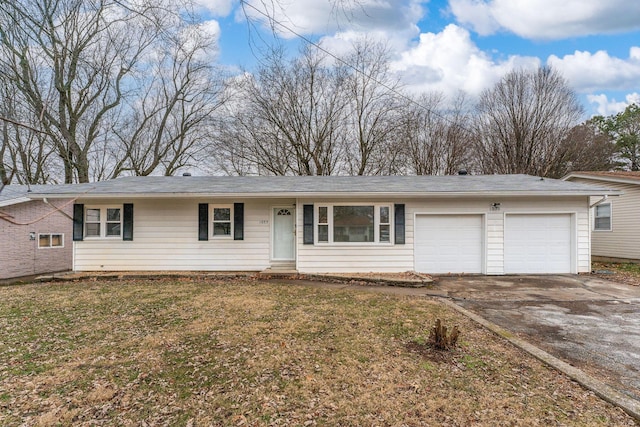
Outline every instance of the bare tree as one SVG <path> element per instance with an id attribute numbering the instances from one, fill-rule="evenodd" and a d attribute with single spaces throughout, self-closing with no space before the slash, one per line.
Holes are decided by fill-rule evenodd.
<path id="1" fill-rule="evenodd" d="M 208 34 L 189 32 L 189 39 L 185 40 L 186 35 L 163 34 L 162 50 L 156 53 L 152 62 L 148 63 L 149 70 L 139 74 L 137 97 L 127 103 L 129 113 L 125 120 L 111 128 L 125 156 L 117 158 L 110 176 L 116 176 L 125 171 L 144 176 L 159 171 L 166 175 L 172 175 L 180 168 L 193 165 L 199 161 L 212 132 L 214 113 L 224 101 L 221 74 L 211 64 L 211 58 L 204 54 L 215 41 Z"/>
<path id="2" fill-rule="evenodd" d="M 346 117 L 350 141 L 347 150 L 348 173 L 352 175 L 372 175 L 386 173 L 395 169 L 398 150 L 393 147 L 398 138 L 403 113 L 400 82 L 389 71 L 389 52 L 385 46 L 365 39 L 354 44 L 352 53 L 342 60 L 347 64 L 348 75 L 345 86 L 346 90 L 345 96 L 349 101 L 348 113 Z"/>
<path id="3" fill-rule="evenodd" d="M 566 139 L 570 131 L 577 123 L 584 112 L 575 94 L 561 75 L 551 68 L 544 67 L 532 72 L 522 70 L 510 72 L 492 88 L 482 93 L 476 108 L 475 138 L 478 167 L 483 173 L 524 173 L 545 176 L 557 167 L 557 162 L 564 162 L 562 144 Z"/>
<path id="4" fill-rule="evenodd" d="M 419 175 L 444 175 L 455 174 L 469 162 L 470 148 L 468 142 L 470 138 L 469 132 L 464 126 L 468 118 L 465 99 L 463 95 L 459 95 L 452 107 L 444 107 L 444 97 L 439 94 L 433 93 L 423 95 L 410 105 L 402 123 L 402 136 L 401 149 L 407 173 Z"/>
<path id="5" fill-rule="evenodd" d="M 255 77 L 247 75 L 239 81 L 237 91 L 241 100 L 229 107 L 229 118 L 225 123 L 215 149 L 217 153 L 222 155 L 234 173 L 317 175 L 332 175 L 341 156 L 344 139 L 342 124 L 345 101 L 340 87 L 344 79 L 341 69 L 329 66 L 324 55 L 317 51 L 307 47 L 302 52 L 300 56 L 288 62 L 281 52 L 275 52 L 258 71 Z"/>
<path id="6" fill-rule="evenodd" d="M 8 185 L 14 176 L 18 183 L 27 183 L 40 184 L 50 181 L 50 175 L 53 169 L 50 164 L 55 155 L 55 150 L 44 132 L 37 131 L 38 124 L 33 122 L 33 118 L 25 107 L 25 103 L 20 92 L 15 88 L 0 79 L 0 97 L 3 101 L 0 107 L 0 115 L 5 119 L 0 122 L 0 180 Z"/>
<path id="7" fill-rule="evenodd" d="M 167 0 L 134 2 L 126 0 L 27 0 L 18 2 L 0 1 L 0 66 L 4 72 L 0 79 L 17 88 L 27 110 L 20 119 L 24 123 L 33 123 L 55 148 L 64 171 L 64 182 L 86 182 L 92 179 L 115 176 L 124 171 L 147 174 L 162 164 L 165 173 L 177 169 L 190 154 L 193 140 L 187 135 L 200 125 L 187 111 L 179 120 L 177 109 L 196 110 L 201 99 L 196 95 L 209 83 L 198 69 L 203 63 L 183 59 L 204 50 L 202 43 L 182 43 L 181 58 L 170 62 L 176 71 L 157 78 L 143 79 L 155 72 L 154 62 L 164 51 L 167 41 L 189 26 L 185 11 Z M 177 122 L 165 127 L 161 119 L 151 125 L 139 117 L 132 117 L 142 104 L 157 102 L 159 111 Z M 145 128 L 146 143 L 152 149 L 147 153 L 135 140 L 136 153 L 130 140 L 117 147 L 117 135 L 114 130 Z M 166 78 L 187 75 L 199 83 L 175 82 L 175 92 L 161 96 L 156 92 Z M 153 154 L 150 160 L 140 160 L 140 155 Z M 197 27 L 191 25 L 192 31 L 198 32 Z M 176 132 L 168 137 L 170 130 Z M 155 120 L 158 114 L 151 114 Z"/>

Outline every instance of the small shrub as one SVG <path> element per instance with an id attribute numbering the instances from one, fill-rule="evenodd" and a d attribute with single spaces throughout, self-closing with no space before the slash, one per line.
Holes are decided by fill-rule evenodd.
<path id="1" fill-rule="evenodd" d="M 448 350 L 454 347 L 457 343 L 458 339 L 460 335 L 460 332 L 457 326 L 453 327 L 449 334 L 447 334 L 447 327 L 443 325 L 440 319 L 436 319 L 435 325 L 433 327 L 430 332 L 429 341 L 432 346 L 437 349 L 442 350 Z"/>

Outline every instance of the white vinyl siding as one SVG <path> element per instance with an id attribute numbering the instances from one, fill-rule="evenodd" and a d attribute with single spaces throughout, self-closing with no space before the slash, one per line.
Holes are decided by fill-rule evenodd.
<path id="1" fill-rule="evenodd" d="M 74 269 L 78 271 L 142 271 L 146 270 L 171 271 L 256 271 L 266 269 L 270 264 L 270 247 L 271 205 L 277 203 L 282 205 L 295 203 L 293 199 L 277 200 L 213 200 L 207 199 L 153 200 L 143 199 L 130 201 L 134 204 L 134 215 L 135 237 L 133 241 L 128 241 L 105 239 L 88 239 L 74 243 Z M 212 238 L 208 241 L 198 241 L 198 203 L 208 203 L 215 206 L 226 205 L 233 205 L 233 202 L 244 202 L 244 240 L 222 239 Z"/>
<path id="2" fill-rule="evenodd" d="M 405 244 L 377 245 L 360 245 L 344 247 L 324 245 L 302 245 L 302 232 L 297 235 L 298 249 L 297 263 L 298 271 L 305 273 L 358 272 L 401 272 L 414 270 L 414 222 L 417 215 L 447 215 L 478 214 L 484 212 L 485 228 L 483 261 L 484 273 L 490 275 L 504 275 L 504 213 L 559 213 L 575 215 L 575 227 L 574 272 L 590 272 L 590 250 L 589 246 L 590 230 L 587 197 L 537 198 L 519 198 L 494 198 L 458 199 L 448 198 L 424 200 L 416 199 L 408 199 L 396 200 L 395 203 L 404 203 L 406 211 L 405 216 L 406 240 Z M 297 202 L 299 206 L 305 204 L 326 205 L 336 201 L 304 199 Z M 501 203 L 499 211 L 490 210 L 492 203 Z M 302 224 L 302 210 L 298 211 L 298 224 Z M 384 202 L 375 200 L 362 200 L 369 203 Z"/>
<path id="3" fill-rule="evenodd" d="M 606 203 L 611 203 L 612 221 L 611 232 L 595 232 L 591 234 L 592 255 L 596 257 L 640 260 L 640 213 L 640 183 L 634 184 L 578 178 L 572 178 L 571 181 L 622 191 L 623 195 L 609 197 Z M 591 203 L 597 203 L 603 197 L 591 197 Z M 594 213 L 592 208 L 592 215 L 590 227 L 594 227 Z"/>
<path id="4" fill-rule="evenodd" d="M 303 245 L 303 232 L 297 233 L 297 268 L 300 273 L 374 272 L 404 272 L 413 270 L 413 228 L 412 213 L 406 212 L 406 220 L 405 224 L 406 232 L 406 244 L 393 244 L 393 236 L 390 243 L 339 243 L 335 244 L 319 243 L 312 245 Z M 355 198 L 347 200 L 335 200 L 299 199 L 296 206 L 314 205 L 314 240 L 318 240 L 318 207 L 335 205 L 346 206 L 354 204 L 367 205 L 388 206 L 393 213 L 393 203 L 389 199 Z M 297 209 L 298 230 L 302 230 L 303 218 L 303 209 Z M 395 203 L 405 203 L 405 200 L 400 200 Z M 327 232 L 330 236 L 332 231 Z"/>
<path id="5" fill-rule="evenodd" d="M 523 198 L 481 198 L 399 199 L 395 200 L 364 198 L 348 199 L 255 199 L 236 200 L 186 199 L 148 199 L 126 200 L 134 204 L 134 218 L 135 236 L 133 241 L 118 239 L 87 239 L 74 243 L 74 269 L 80 271 L 164 270 L 201 271 L 260 271 L 270 266 L 273 206 L 296 206 L 296 268 L 302 273 L 363 272 L 404 272 L 414 270 L 414 221 L 418 215 L 484 215 L 483 273 L 488 274 L 504 274 L 504 214 L 525 213 L 561 213 L 574 215 L 576 243 L 574 264 L 578 272 L 590 272 L 589 244 L 590 228 L 587 197 L 557 198 Z M 405 244 L 394 244 L 393 236 L 390 243 L 381 244 L 361 243 L 303 245 L 303 205 L 310 204 L 316 206 L 361 204 L 389 205 L 393 213 L 393 202 L 405 204 Z M 222 239 L 198 240 L 198 204 L 231 205 L 235 202 L 244 202 L 244 240 Z M 122 200 L 103 200 L 104 206 L 122 205 Z M 491 204 L 501 203 L 499 211 L 491 210 Z M 392 234 L 394 225 L 391 218 Z"/>

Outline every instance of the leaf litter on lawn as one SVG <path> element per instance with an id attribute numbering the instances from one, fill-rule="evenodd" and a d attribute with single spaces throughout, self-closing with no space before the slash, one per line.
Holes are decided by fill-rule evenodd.
<path id="1" fill-rule="evenodd" d="M 436 301 L 370 293 L 267 283 L 247 279 L 223 280 L 164 279 L 160 280 L 84 281 L 62 284 L 26 285 L 0 288 L 0 425 L 241 425 L 254 426 L 313 425 L 458 426 L 523 425 L 635 425 L 631 417 Z M 448 325 L 458 325 L 462 333 L 457 347 L 447 353 L 435 353 L 425 344 L 436 317 Z"/>

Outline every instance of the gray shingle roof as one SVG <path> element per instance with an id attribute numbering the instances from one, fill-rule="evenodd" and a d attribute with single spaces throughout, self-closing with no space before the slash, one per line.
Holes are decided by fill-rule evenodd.
<path id="1" fill-rule="evenodd" d="M 43 191 L 48 186 L 42 185 L 33 185 L 29 186 L 25 185 L 5 185 L 0 192 L 0 206 L 5 206 L 25 201 L 25 199 L 29 197 L 31 193 Z"/>
<path id="2" fill-rule="evenodd" d="M 425 196 L 432 195 L 511 195 L 616 195 L 617 191 L 599 187 L 559 180 L 523 175 L 454 175 L 452 176 L 269 176 L 249 177 L 223 176 L 172 176 L 124 177 L 96 183 L 70 185 L 48 186 L 32 193 L 32 197 L 61 197 L 68 196 L 88 198 L 123 197 L 154 197 L 221 196 L 241 195 L 257 197 L 266 197 L 287 196 L 291 197 L 354 194 Z"/>

